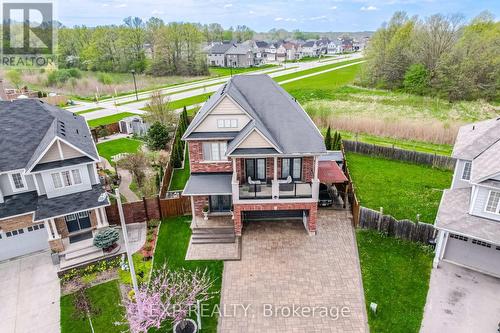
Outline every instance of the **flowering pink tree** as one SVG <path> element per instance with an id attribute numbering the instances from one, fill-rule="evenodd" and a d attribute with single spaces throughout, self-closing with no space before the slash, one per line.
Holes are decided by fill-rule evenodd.
<path id="1" fill-rule="evenodd" d="M 208 300 L 213 297 L 213 293 L 209 291 L 213 284 L 212 280 L 208 274 L 207 270 L 202 271 L 200 270 L 191 271 L 183 269 L 177 270 L 170 270 L 164 265 L 161 269 L 153 271 L 153 277 L 149 284 L 143 284 L 139 289 L 133 300 L 129 300 L 125 302 L 126 312 L 132 333 L 139 333 L 146 332 L 151 328 L 160 328 L 165 321 L 171 321 L 174 325 L 178 323 L 182 326 L 191 311 L 196 305 L 198 301 L 203 302 Z"/>

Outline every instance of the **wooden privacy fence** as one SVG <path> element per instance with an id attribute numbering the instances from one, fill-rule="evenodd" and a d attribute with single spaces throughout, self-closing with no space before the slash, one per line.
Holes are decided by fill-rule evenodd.
<path id="1" fill-rule="evenodd" d="M 391 147 L 382 146 L 356 141 L 343 140 L 343 146 L 346 151 L 354 152 L 367 155 L 384 157 L 385 158 L 430 166 L 442 169 L 450 170 L 454 170 L 455 166 L 456 160 L 452 157 L 407 150 Z"/>
<path id="2" fill-rule="evenodd" d="M 118 122 L 110 124 L 96 127 L 91 129 L 91 133 L 94 140 L 97 144 L 98 138 L 103 137 L 100 132 L 100 127 L 105 127 L 107 131 L 106 136 L 110 135 L 121 132 L 120 131 L 120 129 L 119 122 Z"/>
<path id="3" fill-rule="evenodd" d="M 372 229 L 386 234 L 386 235 L 417 242 L 421 242 L 427 244 L 430 240 L 435 238 L 435 229 L 433 225 L 425 223 L 416 223 L 410 220 L 405 219 L 403 220 L 397 220 L 393 217 L 371 209 L 363 207 L 360 207 L 359 222 L 359 227 L 366 229 Z"/>
<path id="4" fill-rule="evenodd" d="M 145 198 L 141 201 L 132 202 L 123 204 L 123 208 L 125 223 L 139 223 L 155 219 L 159 219 L 191 214 L 190 201 L 188 197 L 182 197 L 171 199 L 161 199 L 157 196 L 152 198 Z M 118 208 L 116 204 L 112 204 L 106 208 L 107 217 L 110 224 L 120 224 Z"/>

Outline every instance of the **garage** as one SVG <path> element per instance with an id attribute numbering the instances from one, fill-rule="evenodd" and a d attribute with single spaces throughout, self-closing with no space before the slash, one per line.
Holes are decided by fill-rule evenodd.
<path id="1" fill-rule="evenodd" d="M 276 220 L 302 220 L 309 215 L 308 210 L 264 210 L 260 211 L 242 211 L 243 217 L 243 222 L 259 220 L 260 221 L 267 220 L 271 221 Z"/>
<path id="2" fill-rule="evenodd" d="M 500 246 L 499 246 L 468 237 L 450 233 L 446 243 L 446 247 L 443 259 L 493 275 L 500 276 Z"/>
<path id="3" fill-rule="evenodd" d="M 43 223 L 39 224 L 35 224 L 26 228 L 23 228 L 0 233 L 0 261 L 1 261 L 29 254 L 35 252 L 48 249 L 49 246 L 48 241 L 48 235 Z"/>

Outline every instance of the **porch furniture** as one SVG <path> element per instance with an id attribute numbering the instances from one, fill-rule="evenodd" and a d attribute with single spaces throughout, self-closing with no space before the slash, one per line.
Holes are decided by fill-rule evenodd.
<path id="1" fill-rule="evenodd" d="M 255 180 L 255 181 L 250 178 L 252 177 L 248 177 L 248 184 L 253 185 L 260 185 L 261 183 L 261 181 L 259 180 Z"/>

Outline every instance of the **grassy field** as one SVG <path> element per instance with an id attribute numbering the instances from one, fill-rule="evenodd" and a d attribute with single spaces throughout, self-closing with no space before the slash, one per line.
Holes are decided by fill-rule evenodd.
<path id="1" fill-rule="evenodd" d="M 79 114 L 79 115 L 92 112 L 104 109 L 103 107 L 95 107 L 93 108 L 92 108 L 84 110 L 77 112 L 75 112 L 75 114 Z"/>
<path id="2" fill-rule="evenodd" d="M 93 326 L 96 333 L 118 333 L 126 331 L 128 325 L 124 324 L 126 321 L 124 310 L 120 305 L 121 300 L 119 288 L 117 279 L 87 289 L 87 295 L 91 303 L 95 308 L 96 314 L 91 316 Z M 75 295 L 72 294 L 61 297 L 60 303 L 61 315 L 61 333 L 84 332 L 91 332 L 89 322 L 86 316 L 81 317 L 75 313 L 74 303 Z M 118 326 L 114 323 L 120 323 Z"/>
<path id="3" fill-rule="evenodd" d="M 143 143 L 142 141 L 126 138 L 121 138 L 119 139 L 113 140 L 100 143 L 97 144 L 97 148 L 99 155 L 107 159 L 111 163 L 113 164 L 111 157 L 118 154 L 123 153 L 134 153 L 139 150 Z"/>
<path id="4" fill-rule="evenodd" d="M 185 106 L 190 106 L 195 104 L 199 104 L 204 102 L 214 93 L 205 93 L 207 94 L 198 95 L 186 98 L 173 101 L 172 101 L 168 103 L 168 107 L 173 110 L 180 109 L 184 107 Z M 147 107 L 145 107 L 140 110 L 142 110 L 147 111 Z"/>
<path id="5" fill-rule="evenodd" d="M 200 269 L 201 270 L 207 270 L 214 282 L 212 291 L 216 292 L 216 296 L 208 302 L 209 306 L 209 312 L 211 313 L 214 306 L 218 305 L 220 301 L 220 294 L 222 278 L 223 265 L 223 261 L 200 261 L 196 260 L 192 261 L 185 261 L 185 257 L 191 233 L 190 225 L 191 217 L 179 217 L 164 220 L 161 225 L 155 254 L 154 267 L 159 269 L 165 262 L 170 269 L 177 269 L 184 268 L 190 270 Z M 203 332 L 210 332 L 215 333 L 217 330 L 217 322 L 218 318 L 216 314 L 212 317 L 206 317 L 202 318 L 202 322 Z M 166 327 L 162 332 L 171 332 Z"/>
<path id="6" fill-rule="evenodd" d="M 433 256 L 432 250 L 420 244 L 385 236 L 371 230 L 357 230 L 357 240 L 370 329 L 374 333 L 419 333 L 428 289 Z M 369 308 L 371 302 L 378 303 L 377 314 L 373 314 Z"/>
<path id="7" fill-rule="evenodd" d="M 169 188 L 170 191 L 174 191 L 183 190 L 190 175 L 190 166 L 188 150 L 186 148 L 184 159 L 184 168 L 180 169 L 174 169 L 171 181 Z"/>
<path id="8" fill-rule="evenodd" d="M 356 60 L 352 60 L 335 63 L 317 67 L 305 70 L 299 71 L 285 75 L 279 76 L 273 79 L 277 82 L 280 82 L 302 76 L 319 72 L 325 70 L 334 68 L 348 64 L 358 62 L 363 60 L 361 59 L 354 59 Z"/>
<path id="9" fill-rule="evenodd" d="M 121 113 L 115 114 L 108 116 L 103 117 L 87 121 L 90 128 L 98 127 L 99 126 L 106 125 L 118 122 L 122 119 L 127 117 L 137 115 L 134 113 L 127 112 L 123 112 Z"/>
<path id="10" fill-rule="evenodd" d="M 247 73 L 249 72 L 261 70 L 268 69 L 276 67 L 277 68 L 279 66 L 275 65 L 267 64 L 268 65 L 264 65 L 257 67 L 241 68 L 219 67 L 210 67 L 209 69 L 211 76 L 227 76 L 233 74 L 233 75 Z"/>
<path id="11" fill-rule="evenodd" d="M 377 210 L 383 206 L 385 214 L 393 215 L 396 219 L 410 219 L 415 221 L 417 214 L 420 214 L 420 220 L 429 223 L 434 223 L 435 218 L 442 194 L 442 190 L 450 187 L 453 172 L 430 168 L 430 167 L 389 160 L 351 153 L 347 153 L 348 166 L 352 176 L 358 198 L 363 206 Z"/>

